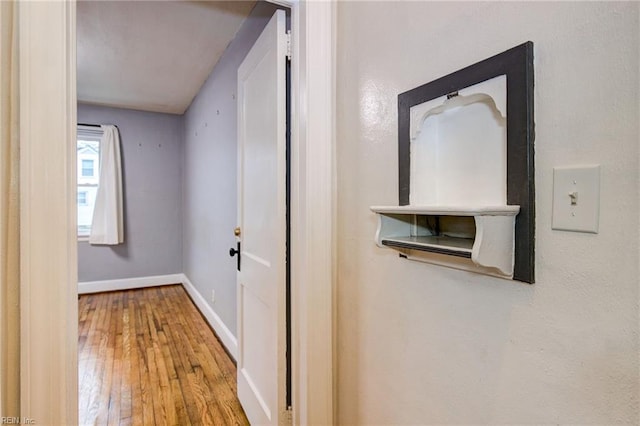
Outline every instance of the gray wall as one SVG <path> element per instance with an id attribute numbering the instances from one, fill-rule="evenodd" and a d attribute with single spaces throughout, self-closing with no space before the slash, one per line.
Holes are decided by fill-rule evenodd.
<path id="1" fill-rule="evenodd" d="M 183 242 L 183 265 L 184 273 L 209 303 L 229 329 L 235 334 L 236 326 L 236 260 L 228 255 L 229 248 L 236 246 L 233 231 L 236 225 L 236 155 L 237 151 L 236 124 L 236 109 L 237 69 L 277 7 L 271 4 L 259 2 L 242 26 L 185 114 L 184 125 L 183 200 L 184 207 Z M 211 303 L 211 291 L 215 289 L 216 301 Z"/>
<path id="2" fill-rule="evenodd" d="M 182 243 L 181 162 L 182 116 L 78 104 L 78 123 L 115 124 L 120 130 L 123 167 L 124 197 L 125 243 L 117 246 L 93 246 L 85 242 L 78 242 L 78 278 L 80 282 L 182 273 Z"/>

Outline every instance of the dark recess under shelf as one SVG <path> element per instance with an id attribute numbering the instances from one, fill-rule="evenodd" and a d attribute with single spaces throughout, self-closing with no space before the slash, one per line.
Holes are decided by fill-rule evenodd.
<path id="1" fill-rule="evenodd" d="M 384 246 L 418 250 L 428 252 L 450 255 L 465 258 L 471 258 L 471 251 L 473 244 L 473 239 L 447 237 L 443 236 L 414 236 L 410 237 L 398 237 L 391 239 L 384 239 L 380 241 Z"/>

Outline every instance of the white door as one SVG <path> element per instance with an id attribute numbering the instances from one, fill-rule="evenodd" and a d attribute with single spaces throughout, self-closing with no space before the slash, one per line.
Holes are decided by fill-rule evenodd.
<path id="1" fill-rule="evenodd" d="M 286 366 L 285 290 L 286 210 L 285 186 L 286 160 L 285 67 L 286 53 L 285 12 L 279 9 L 274 15 L 238 69 L 238 218 L 240 250 L 240 270 L 237 275 L 238 322 L 238 397 L 252 425 L 285 423 Z"/>

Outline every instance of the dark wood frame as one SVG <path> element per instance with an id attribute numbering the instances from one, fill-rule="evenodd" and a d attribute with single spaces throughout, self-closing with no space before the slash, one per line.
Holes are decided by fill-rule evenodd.
<path id="1" fill-rule="evenodd" d="M 506 75 L 507 89 L 507 204 L 520 206 L 520 211 L 516 218 L 515 231 L 515 259 L 513 279 L 529 283 L 535 283 L 535 185 L 534 162 L 534 91 L 533 43 L 529 41 L 516 47 L 433 81 L 398 95 L 399 181 L 399 205 L 408 205 L 410 190 L 410 108 L 436 98 L 457 92 L 457 91 L 501 75 Z"/>

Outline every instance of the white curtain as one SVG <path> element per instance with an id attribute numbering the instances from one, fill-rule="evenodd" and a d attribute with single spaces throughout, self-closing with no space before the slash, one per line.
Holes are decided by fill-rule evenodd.
<path id="1" fill-rule="evenodd" d="M 18 46 L 18 34 L 17 3 L 12 1 L 0 1 L 0 416 L 19 416 L 20 372 L 19 333 L 20 329 L 19 308 L 20 273 L 19 244 L 19 159 Z"/>
<path id="2" fill-rule="evenodd" d="M 115 245 L 123 243 L 123 205 L 121 164 L 119 131 L 115 125 L 102 125 L 103 134 L 100 144 L 99 182 L 89 240 L 89 244 Z"/>

